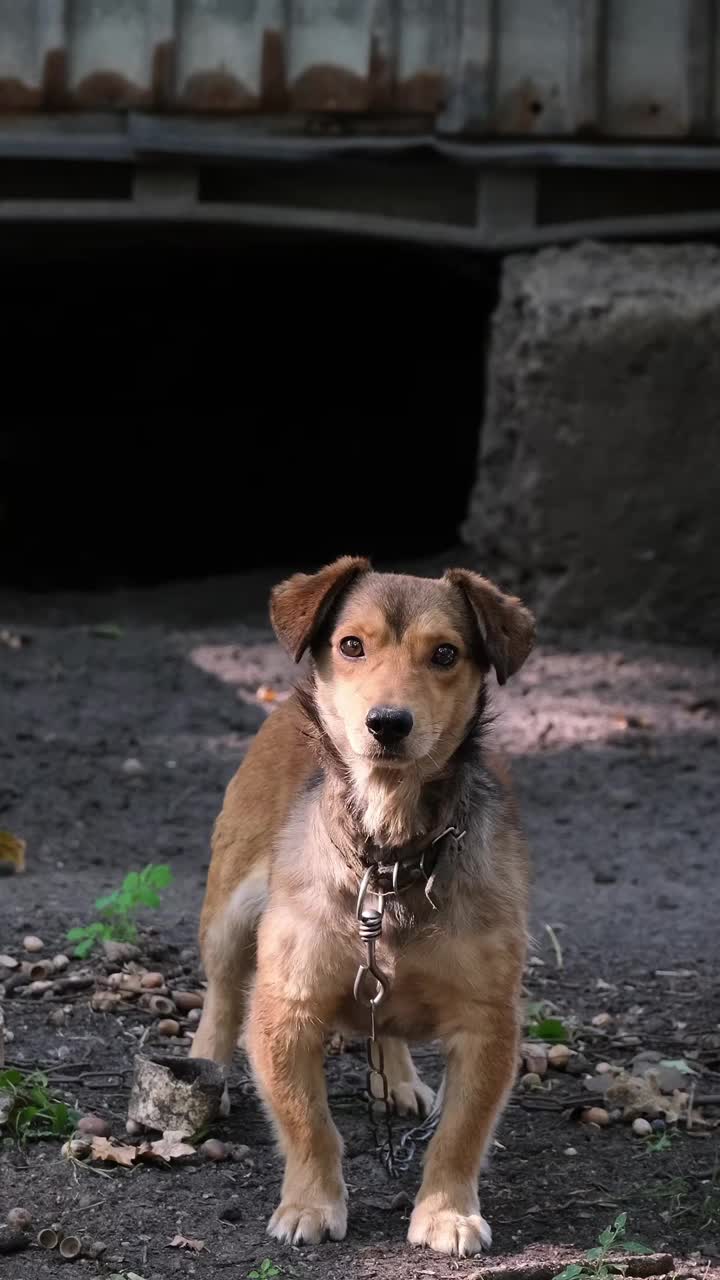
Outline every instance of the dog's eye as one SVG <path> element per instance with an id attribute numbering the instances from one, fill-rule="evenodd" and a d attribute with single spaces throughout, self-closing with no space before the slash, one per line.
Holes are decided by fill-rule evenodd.
<path id="1" fill-rule="evenodd" d="M 436 649 L 433 654 L 431 660 L 433 665 L 448 668 L 454 665 L 458 656 L 458 651 L 453 645 L 447 644 L 443 644 Z"/>
<path id="2" fill-rule="evenodd" d="M 354 659 L 364 657 L 364 649 L 362 643 L 357 637 L 351 636 L 342 639 L 339 646 L 341 653 L 346 657 Z"/>

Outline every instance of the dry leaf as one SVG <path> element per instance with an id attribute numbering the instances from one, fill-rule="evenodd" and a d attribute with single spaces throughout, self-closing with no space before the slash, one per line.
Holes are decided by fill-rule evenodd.
<path id="1" fill-rule="evenodd" d="M 115 1163 L 119 1165 L 128 1167 L 133 1165 L 137 1155 L 137 1151 L 135 1147 L 118 1144 L 114 1144 L 113 1140 L 103 1137 L 93 1136 L 91 1147 L 91 1158 Z"/>
<path id="2" fill-rule="evenodd" d="M 138 1155 L 161 1158 L 166 1161 L 170 1161 L 197 1154 L 195 1148 L 183 1140 L 187 1135 L 181 1130 L 166 1130 L 161 1139 L 144 1143 L 138 1150 Z"/>
<path id="3" fill-rule="evenodd" d="M 18 873 L 25 872 L 26 841 L 21 838 L 15 836 L 11 833 L 3 830 L 0 834 L 0 870 L 13 870 Z"/>
<path id="4" fill-rule="evenodd" d="M 201 1251 L 204 1247 L 204 1240 L 185 1237 L 178 1233 L 169 1243 L 170 1247 L 174 1247 L 182 1249 L 187 1249 L 196 1252 Z"/>

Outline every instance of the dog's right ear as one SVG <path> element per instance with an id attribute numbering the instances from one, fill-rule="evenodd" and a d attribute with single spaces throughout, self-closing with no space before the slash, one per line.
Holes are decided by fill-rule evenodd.
<path id="1" fill-rule="evenodd" d="M 299 662 L 321 627 L 338 595 L 358 576 L 371 568 L 366 558 L 345 556 L 311 575 L 296 574 L 273 589 L 270 602 L 270 616 L 277 638 L 295 662 Z"/>

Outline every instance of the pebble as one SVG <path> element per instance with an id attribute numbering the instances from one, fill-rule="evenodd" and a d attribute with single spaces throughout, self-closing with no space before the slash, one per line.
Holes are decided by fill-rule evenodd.
<path id="1" fill-rule="evenodd" d="M 128 1136 L 137 1137 L 144 1133 L 144 1127 L 141 1123 L 131 1119 L 128 1119 L 125 1125 L 125 1129 Z"/>
<path id="2" fill-rule="evenodd" d="M 219 1207 L 218 1212 L 218 1217 L 223 1221 L 234 1223 L 242 1220 L 242 1209 L 239 1199 L 233 1199 Z"/>
<path id="3" fill-rule="evenodd" d="M 61 972 L 68 968 L 70 962 L 68 956 L 62 953 L 61 953 L 54 956 L 52 961 L 53 969 L 57 972 Z"/>
<path id="4" fill-rule="evenodd" d="M 635 1135 L 639 1137 L 648 1137 L 652 1132 L 652 1125 L 646 1119 L 639 1117 L 632 1122 L 632 1130 Z"/>
<path id="5" fill-rule="evenodd" d="M 27 952 L 34 953 L 41 952 L 44 948 L 44 942 L 37 935 L 26 935 L 23 939 L 23 947 Z"/>
<path id="6" fill-rule="evenodd" d="M 200 1153 L 207 1159 L 214 1162 L 221 1162 L 228 1158 L 229 1152 L 226 1144 L 218 1139 L 211 1138 L 202 1143 L 199 1149 Z"/>
<path id="7" fill-rule="evenodd" d="M 610 1122 L 609 1112 L 605 1109 L 600 1107 L 591 1107 L 584 1110 L 581 1115 L 582 1121 L 587 1124 L 593 1124 L 602 1127 L 606 1127 Z"/>
<path id="8" fill-rule="evenodd" d="M 568 1157 L 573 1157 L 577 1156 L 577 1149 L 571 1146 L 564 1149 L 563 1154 Z"/>
<path id="9" fill-rule="evenodd" d="M 606 1074 L 611 1072 L 612 1070 L 611 1064 L 605 1061 L 596 1064 L 595 1070 L 596 1074 Z"/>
<path id="10" fill-rule="evenodd" d="M 580 1053 L 573 1053 L 567 1064 L 566 1069 L 568 1073 L 573 1076 L 581 1076 L 586 1074 L 589 1070 L 590 1065 L 587 1059 Z"/>
<path id="11" fill-rule="evenodd" d="M 252 1155 L 250 1147 L 245 1144 L 236 1144 L 232 1149 L 232 1156 L 233 1160 L 238 1162 L 250 1159 Z"/>
<path id="12" fill-rule="evenodd" d="M 141 987 L 144 989 L 156 989 L 164 986 L 164 977 L 162 973 L 149 971 L 142 975 L 141 980 Z"/>
<path id="13" fill-rule="evenodd" d="M 25 989 L 26 993 L 34 998 L 39 998 L 52 989 L 53 983 L 48 980 L 32 981 Z"/>
<path id="14" fill-rule="evenodd" d="M 202 1010 L 197 1008 L 190 1010 L 187 1016 L 187 1021 L 189 1026 L 194 1026 L 198 1025 L 202 1016 Z"/>
<path id="15" fill-rule="evenodd" d="M 94 1114 L 87 1114 L 80 1119 L 77 1126 L 78 1132 L 100 1137 L 109 1137 L 111 1134 L 111 1126 L 108 1121 Z"/>
<path id="16" fill-rule="evenodd" d="M 406 1191 L 400 1190 L 393 1198 L 390 1206 L 392 1211 L 401 1211 L 406 1208 L 412 1207 L 413 1201 Z"/>
<path id="17" fill-rule="evenodd" d="M 163 1018 L 157 1024 L 157 1030 L 160 1035 L 166 1037 L 174 1037 L 179 1035 L 180 1031 L 180 1025 L 176 1020 L 169 1018 Z"/>
<path id="18" fill-rule="evenodd" d="M 535 1074 L 540 1077 L 546 1074 L 548 1066 L 548 1057 L 543 1047 L 528 1046 L 524 1046 L 523 1051 L 524 1064 L 526 1072 L 530 1074 Z"/>
<path id="19" fill-rule="evenodd" d="M 520 1083 L 523 1088 L 530 1089 L 540 1086 L 542 1082 L 540 1075 L 534 1072 L 529 1072 L 521 1077 Z"/>
<path id="20" fill-rule="evenodd" d="M 122 772 L 129 776 L 139 775 L 144 772 L 144 767 L 141 761 L 135 757 L 127 757 L 122 763 L 121 768 Z"/>
<path id="21" fill-rule="evenodd" d="M 571 1051 L 567 1045 L 563 1044 L 552 1045 L 548 1052 L 548 1062 L 550 1066 L 561 1071 L 565 1069 L 572 1055 Z"/>
<path id="22" fill-rule="evenodd" d="M 139 958 L 141 953 L 139 947 L 131 943 L 109 940 L 103 941 L 103 952 L 108 962 L 114 965 L 119 965 Z"/>
<path id="23" fill-rule="evenodd" d="M 103 1012 L 109 1012 L 115 1009 L 121 1001 L 122 998 L 120 992 L 108 991 L 97 991 L 91 996 L 90 1005 L 94 1011 Z"/>
<path id="24" fill-rule="evenodd" d="M 659 1133 L 663 1133 L 666 1129 L 666 1121 L 662 1118 L 658 1117 L 652 1121 L 652 1127 L 653 1131 Z"/>
<path id="25" fill-rule="evenodd" d="M 67 1020 L 63 1008 L 57 1008 L 50 1012 L 47 1019 L 49 1025 L 60 1027 L 64 1026 Z"/>
<path id="26" fill-rule="evenodd" d="M 166 1019 L 171 1019 L 171 1015 L 175 1013 L 175 1006 L 171 1000 L 164 996 L 160 995 L 152 995 L 148 1001 L 148 1006 L 151 1012 L 156 1016 Z"/>
<path id="27" fill-rule="evenodd" d="M 10 955 L 4 954 L 0 954 L 0 969 L 14 969 L 18 967 L 19 961 Z"/>
<path id="28" fill-rule="evenodd" d="M 13 1230 L 25 1232 L 29 1231 L 32 1226 L 32 1215 L 28 1210 L 22 1207 L 16 1207 L 7 1212 L 6 1219 L 7 1226 Z"/>
<path id="29" fill-rule="evenodd" d="M 592 1026 L 599 1028 L 603 1028 L 609 1026 L 612 1021 L 612 1015 L 607 1012 L 601 1012 L 593 1017 L 591 1021 Z"/>
<path id="30" fill-rule="evenodd" d="M 179 958 L 181 963 L 193 963 L 195 960 L 195 951 L 191 948 L 185 948 L 181 950 Z"/>
<path id="31" fill-rule="evenodd" d="M 172 991 L 171 995 L 177 1009 L 184 1013 L 194 1009 L 201 1009 L 203 1006 L 203 997 L 201 993 L 184 991 Z"/>

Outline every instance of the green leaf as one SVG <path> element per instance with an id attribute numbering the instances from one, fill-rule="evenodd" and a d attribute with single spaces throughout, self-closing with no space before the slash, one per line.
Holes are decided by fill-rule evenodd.
<path id="1" fill-rule="evenodd" d="M 553 1280 L 576 1280 L 584 1274 L 584 1268 L 579 1264 L 570 1264 L 554 1277 Z"/>
<path id="2" fill-rule="evenodd" d="M 153 888 L 160 889 L 167 887 L 173 881 L 173 872 L 167 864 L 162 864 L 156 865 L 150 864 L 142 874 L 147 884 L 151 885 Z"/>
<path id="3" fill-rule="evenodd" d="M 694 1075 L 698 1074 L 688 1063 L 683 1057 L 679 1059 L 661 1059 L 658 1065 L 661 1067 L 672 1068 L 684 1074 Z"/>
<path id="4" fill-rule="evenodd" d="M 71 942 L 83 940 L 87 935 L 87 931 L 85 927 L 74 927 L 67 931 L 66 937 Z"/>
<path id="5" fill-rule="evenodd" d="M 100 897 L 95 902 L 95 908 L 100 911 L 106 911 L 111 910 L 115 907 L 118 896 L 117 890 L 111 894 Z"/>
<path id="6" fill-rule="evenodd" d="M 160 905 L 160 899 L 157 893 L 146 887 L 142 886 L 138 889 L 137 896 L 137 902 L 145 906 L 157 909 Z"/>
<path id="7" fill-rule="evenodd" d="M 599 1244 L 605 1247 L 609 1246 L 615 1238 L 615 1234 L 614 1230 L 608 1227 L 601 1232 L 598 1238 Z"/>
<path id="8" fill-rule="evenodd" d="M 23 1082 L 23 1076 L 21 1070 L 14 1068 L 9 1068 L 0 1073 L 0 1087 L 6 1087 L 14 1090 Z"/>
<path id="9" fill-rule="evenodd" d="M 623 1232 L 627 1223 L 627 1212 L 623 1212 L 617 1216 L 614 1222 L 613 1226 L 616 1232 Z"/>
<path id="10" fill-rule="evenodd" d="M 604 1256 L 605 1248 L 597 1246 L 587 1250 L 584 1256 L 587 1261 L 594 1261 Z"/>
<path id="11" fill-rule="evenodd" d="M 95 937 L 89 937 L 77 945 L 74 950 L 75 957 L 79 958 L 83 958 L 87 956 L 93 948 L 95 944 Z"/>
<path id="12" fill-rule="evenodd" d="M 569 1034 L 565 1026 L 559 1019 L 551 1018 L 544 1018 L 529 1027 L 529 1037 L 552 1043 L 565 1043 L 569 1038 Z"/>
<path id="13" fill-rule="evenodd" d="M 122 890 L 126 893 L 134 893 L 140 885 L 140 874 L 134 871 L 128 873 L 125 878 L 122 885 Z"/>

